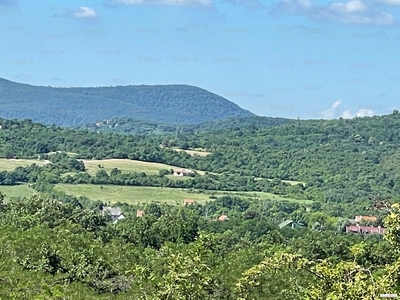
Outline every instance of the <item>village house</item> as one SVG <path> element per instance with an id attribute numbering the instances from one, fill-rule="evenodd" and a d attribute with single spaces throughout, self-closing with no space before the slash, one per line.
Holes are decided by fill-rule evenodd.
<path id="1" fill-rule="evenodd" d="M 380 227 L 382 226 L 363 226 L 359 224 L 360 222 L 364 221 L 375 222 L 377 221 L 377 217 L 373 216 L 363 216 L 359 215 L 361 216 L 355 216 L 355 219 L 349 219 L 350 225 L 345 228 L 346 233 L 368 234 L 385 234 L 386 230 L 387 229 Z"/>
<path id="2" fill-rule="evenodd" d="M 124 219 L 125 218 L 120 208 L 117 208 L 104 206 L 102 210 L 103 215 L 107 215 L 111 217 L 111 220 L 114 224 L 118 222 L 118 220 Z"/>
<path id="3" fill-rule="evenodd" d="M 297 222 L 296 222 L 293 220 L 287 220 L 283 222 L 278 225 L 280 229 L 285 228 L 283 227 L 289 226 L 293 229 L 302 227 L 306 226 L 304 224 Z"/>
<path id="4" fill-rule="evenodd" d="M 142 210 L 137 210 L 136 216 L 139 217 L 143 217 L 144 211 Z"/>
<path id="5" fill-rule="evenodd" d="M 222 222 L 230 220 L 229 219 L 229 217 L 225 215 L 220 215 L 222 216 L 219 216 L 217 220 Z"/>
<path id="6" fill-rule="evenodd" d="M 372 226 L 361 226 L 357 224 L 358 225 L 354 225 L 346 226 L 346 233 L 350 233 L 367 234 L 385 234 L 386 230 L 386 229 L 381 227 L 381 226 L 376 227 Z"/>
<path id="7" fill-rule="evenodd" d="M 173 175 L 176 176 L 194 176 L 195 174 L 195 172 L 189 169 L 180 169 L 178 170 L 174 170 L 174 171 Z"/>

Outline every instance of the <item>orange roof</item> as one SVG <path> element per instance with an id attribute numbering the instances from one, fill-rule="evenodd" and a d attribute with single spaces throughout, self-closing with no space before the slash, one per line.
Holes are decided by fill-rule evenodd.
<path id="1" fill-rule="evenodd" d="M 366 221 L 370 221 L 374 222 L 378 220 L 377 219 L 375 216 L 356 216 L 355 219 L 358 223 L 359 222 L 362 220 Z"/>
<path id="2" fill-rule="evenodd" d="M 228 216 L 224 215 L 222 215 L 217 219 L 220 221 L 222 221 L 229 220 Z"/>
<path id="3" fill-rule="evenodd" d="M 186 204 L 193 204 L 196 202 L 192 199 L 184 199 L 183 203 Z"/>

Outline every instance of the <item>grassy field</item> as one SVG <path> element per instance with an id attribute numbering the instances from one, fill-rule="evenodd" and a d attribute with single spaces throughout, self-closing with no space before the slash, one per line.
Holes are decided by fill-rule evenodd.
<path id="1" fill-rule="evenodd" d="M 163 169 L 182 169 L 179 167 L 157 163 L 146 162 L 134 160 L 124 159 L 107 159 L 103 160 L 83 160 L 88 173 L 93 175 L 100 169 L 98 166 L 99 164 L 103 166 L 105 170 L 109 173 L 113 168 L 117 168 L 124 172 L 143 172 L 147 174 L 158 174 L 159 171 Z M 204 172 L 201 171 L 196 171 L 203 176 Z"/>
<path id="2" fill-rule="evenodd" d="M 206 156 L 212 153 L 210 152 L 199 150 L 185 150 L 177 148 L 172 148 L 173 150 L 178 151 L 184 151 L 189 154 L 193 156 L 193 155 Z"/>
<path id="3" fill-rule="evenodd" d="M 28 166 L 32 164 L 36 164 L 41 166 L 46 164 L 46 162 L 44 161 L 39 161 L 35 159 L 7 159 L 4 158 L 0 159 L 0 171 L 11 171 L 20 166 L 24 167 Z"/>
<path id="4" fill-rule="evenodd" d="M 124 202 L 132 204 L 137 204 L 153 202 L 175 204 L 181 204 L 184 198 L 188 198 L 192 199 L 199 203 L 203 203 L 211 200 L 210 196 L 236 195 L 245 198 L 250 198 L 262 200 L 270 199 L 280 201 L 284 200 L 289 201 L 294 201 L 300 203 L 310 203 L 313 201 L 307 200 L 299 200 L 287 198 L 268 193 L 258 192 L 234 192 L 212 191 L 207 191 L 207 193 L 189 192 L 191 191 L 186 189 L 172 188 L 146 187 L 126 186 L 104 185 L 102 189 L 99 185 L 95 185 L 85 184 L 79 185 L 57 184 L 56 189 L 75 196 L 85 196 L 93 200 L 100 200 L 104 202 L 109 202 L 113 203 L 120 202 Z"/>
<path id="5" fill-rule="evenodd" d="M 70 157 L 74 157 L 78 155 L 77 153 L 73 152 L 64 152 Z M 48 154 L 50 155 L 62 152 L 60 151 L 56 151 L 58 152 L 49 152 Z"/>
<path id="6" fill-rule="evenodd" d="M 17 196 L 25 197 L 29 196 L 35 193 L 35 189 L 34 191 L 31 187 L 30 189 L 27 184 L 20 184 L 22 185 L 10 186 L 4 186 L 0 185 L 0 191 L 6 196 L 5 198 L 6 200 L 11 198 L 12 197 L 19 197 Z"/>

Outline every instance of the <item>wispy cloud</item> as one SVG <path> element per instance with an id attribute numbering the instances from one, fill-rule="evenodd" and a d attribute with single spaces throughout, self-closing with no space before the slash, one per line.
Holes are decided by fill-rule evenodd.
<path id="1" fill-rule="evenodd" d="M 371 116 L 375 115 L 375 113 L 372 109 L 362 108 L 361 109 L 360 108 L 356 114 L 352 114 L 349 109 L 343 112 L 342 113 L 340 117 L 345 118 L 343 119 L 348 119 L 356 117 L 362 117 Z"/>
<path id="2" fill-rule="evenodd" d="M 213 5 L 212 0 L 112 0 L 111 2 L 116 3 L 114 4 L 135 5 L 145 5 L 166 6 L 190 6 L 209 7 Z"/>
<path id="3" fill-rule="evenodd" d="M 90 20 L 97 20 L 101 17 L 100 16 L 93 8 L 85 6 L 80 6 L 73 9 L 66 9 L 63 13 L 53 15 L 56 17 L 61 17 L 77 19 Z"/>
<path id="4" fill-rule="evenodd" d="M 359 0 L 350 0 L 345 2 L 335 1 L 325 5 L 319 5 L 310 0 L 280 0 L 280 2 L 273 7 L 270 14 L 276 16 L 287 14 L 305 16 L 310 19 L 317 21 L 324 21 L 345 23 L 352 24 L 363 24 L 368 25 L 372 24 L 386 26 L 391 26 L 397 24 L 397 19 L 392 14 L 382 11 L 378 5 L 370 5 L 363 1 Z M 388 2 L 400 2 L 399 0 L 381 0 Z"/>
<path id="5" fill-rule="evenodd" d="M 319 111 L 319 115 L 323 118 L 333 118 L 335 115 L 339 106 L 342 104 L 342 100 L 338 100 L 334 102 L 331 107 L 327 109 L 320 112 Z"/>

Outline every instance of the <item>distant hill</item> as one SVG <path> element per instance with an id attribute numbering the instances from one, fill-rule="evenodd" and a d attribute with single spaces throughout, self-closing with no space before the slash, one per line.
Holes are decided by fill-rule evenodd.
<path id="1" fill-rule="evenodd" d="M 296 120 L 291 119 L 270 117 L 252 116 L 248 117 L 233 117 L 216 121 L 212 121 L 196 124 L 170 124 L 141 120 L 133 118 L 114 118 L 107 120 L 103 120 L 83 126 L 77 128 L 84 129 L 94 130 L 102 132 L 113 132 L 127 134 L 143 135 L 154 134 L 192 133 L 210 131 L 217 131 L 235 128 L 235 127 L 242 128 L 251 126 L 262 127 L 272 127 L 295 122 Z"/>
<path id="2" fill-rule="evenodd" d="M 99 120 L 121 117 L 126 117 L 171 124 L 195 124 L 235 117 L 244 117 L 255 116 L 255 114 L 241 108 L 234 103 L 220 96 L 200 88 L 187 85 L 152 85 L 101 87 L 77 88 L 58 88 L 28 85 L 14 82 L 0 78 L 0 117 L 11 119 L 29 119 L 46 124 L 55 124 L 63 126 L 74 126 L 97 122 Z"/>

